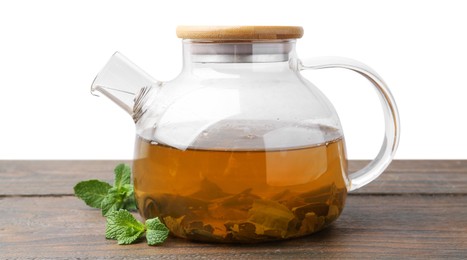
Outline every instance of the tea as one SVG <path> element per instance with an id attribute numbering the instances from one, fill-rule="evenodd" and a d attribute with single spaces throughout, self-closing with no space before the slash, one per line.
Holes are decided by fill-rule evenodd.
<path id="1" fill-rule="evenodd" d="M 257 131 L 246 138 L 259 140 L 255 141 L 249 140 L 250 149 L 244 149 L 237 130 L 213 131 L 204 132 L 186 151 L 158 143 L 152 143 L 140 137 L 136 141 L 136 158 L 133 165 L 135 193 L 141 215 L 146 218 L 159 217 L 168 227 L 174 235 L 189 239 L 214 242 L 250 242 L 275 240 L 306 235 L 318 231 L 336 219 L 342 211 L 346 199 L 347 165 L 343 139 L 338 137 L 323 143 L 307 146 L 283 148 L 278 145 L 281 141 L 273 142 L 265 140 L 264 134 L 271 131 Z M 306 139 L 310 133 L 309 129 L 298 129 L 290 138 L 289 143 L 294 143 L 292 139 Z M 327 129 L 328 136 L 339 135 L 335 130 Z M 222 149 L 219 145 L 223 146 L 228 141 L 230 149 Z M 268 143 L 270 148 L 266 150 L 258 149 Z"/>

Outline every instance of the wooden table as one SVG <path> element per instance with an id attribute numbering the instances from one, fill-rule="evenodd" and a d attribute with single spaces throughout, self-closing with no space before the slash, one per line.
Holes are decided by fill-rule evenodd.
<path id="1" fill-rule="evenodd" d="M 104 236 L 105 222 L 99 211 L 90 208 L 73 196 L 72 188 L 78 181 L 95 178 L 111 181 L 113 177 L 112 171 L 117 161 L 0 161 L 0 259 L 50 258 L 55 259 L 122 259 L 147 258 L 182 259 L 247 259 L 256 258 L 299 259 L 316 257 L 337 259 L 342 258 L 389 258 L 393 259 L 408 258 L 467 258 L 467 161 L 448 161 L 395 161 L 377 181 L 349 195 L 345 210 L 339 219 L 327 229 L 308 237 L 279 242 L 249 245 L 232 245 L 195 243 L 170 237 L 162 246 L 150 247 L 145 242 L 125 246 L 117 245 L 115 240 L 106 240 Z M 366 162 L 352 161 L 351 171 L 360 167 Z"/>

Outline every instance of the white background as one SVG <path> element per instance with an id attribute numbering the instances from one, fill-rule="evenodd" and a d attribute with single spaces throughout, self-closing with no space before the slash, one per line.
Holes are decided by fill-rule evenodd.
<path id="1" fill-rule="evenodd" d="M 106 99 L 92 96 L 89 91 L 92 80 L 114 51 L 120 51 L 159 80 L 170 80 L 178 74 L 181 68 L 181 44 L 175 33 L 176 25 L 299 25 L 304 27 L 306 35 L 298 42 L 297 50 L 300 57 L 326 56 L 342 56 L 354 58 L 371 66 L 386 80 L 397 102 L 401 116 L 402 136 L 396 159 L 467 159 L 467 101 L 467 5 L 460 1 L 287 1 L 218 0 L 206 1 L 54 1 L 50 0 L 34 1 L 0 1 L 0 159 L 131 159 L 133 155 L 134 127 L 131 118 L 122 110 Z M 383 137 L 382 114 L 378 99 L 370 84 L 357 75 L 339 69 L 306 73 L 307 77 L 319 87 L 335 105 L 341 119 L 346 137 L 349 157 L 353 159 L 369 159 L 376 155 Z"/>

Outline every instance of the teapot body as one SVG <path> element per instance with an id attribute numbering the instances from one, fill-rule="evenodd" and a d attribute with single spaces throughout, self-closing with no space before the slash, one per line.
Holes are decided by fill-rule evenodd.
<path id="1" fill-rule="evenodd" d="M 397 148 L 400 134 L 399 117 L 394 98 L 380 76 L 365 64 L 341 57 L 316 58 L 303 62 L 296 57 L 295 40 L 303 35 L 302 27 L 284 26 L 234 26 L 230 27 L 179 27 L 176 34 L 183 39 L 183 69 L 176 79 L 168 82 L 157 81 L 119 53 L 114 54 L 102 71 L 96 76 L 91 87 L 92 94 L 106 96 L 132 116 L 136 126 L 136 139 L 133 166 L 134 192 L 140 214 L 145 218 L 159 217 L 175 236 L 198 241 L 230 243 L 247 243 L 286 239 L 303 236 L 319 231 L 337 219 L 344 208 L 347 192 L 360 188 L 377 178 L 390 164 Z M 345 142 L 341 125 L 333 106 L 318 88 L 301 76 L 300 70 L 327 68 L 349 69 L 365 77 L 375 88 L 380 99 L 385 120 L 385 133 L 381 148 L 375 159 L 358 171 L 348 174 Z"/>
<path id="2" fill-rule="evenodd" d="M 302 77 L 292 65 L 295 58 L 295 41 L 243 42 L 209 44 L 211 53 L 201 53 L 206 43 L 184 41 L 184 69 L 174 81 L 164 83 L 157 91 L 149 91 L 140 100 L 146 100 L 136 124 L 137 132 L 133 171 L 136 198 L 141 215 L 146 218 L 159 217 L 176 236 L 196 240 L 216 242 L 253 242 L 283 239 L 306 235 L 318 231 L 336 219 L 343 209 L 347 191 L 347 163 L 344 140 L 337 115 L 333 107 L 318 89 Z M 217 57 L 222 50 L 224 57 Z"/>

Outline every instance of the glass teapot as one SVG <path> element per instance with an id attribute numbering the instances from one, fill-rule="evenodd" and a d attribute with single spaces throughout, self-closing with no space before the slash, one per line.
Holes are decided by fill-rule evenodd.
<path id="1" fill-rule="evenodd" d="M 92 93 L 105 95 L 130 114 L 136 125 L 136 138 L 133 173 L 136 200 L 140 214 L 145 218 L 159 217 L 175 236 L 198 241 L 244 243 L 286 239 L 310 234 L 322 229 L 338 218 L 344 207 L 347 192 L 360 188 L 378 177 L 390 163 L 397 148 L 399 136 L 399 119 L 395 102 L 385 83 L 372 69 L 356 61 L 343 58 L 316 58 L 303 63 L 295 53 L 295 41 L 303 35 L 302 27 L 286 26 L 259 26 L 213 27 L 184 26 L 176 28 L 178 37 L 183 39 L 183 69 L 176 78 L 168 82 L 157 81 L 120 54 L 116 52 L 92 83 Z M 343 68 L 352 70 L 364 76 L 375 86 L 382 104 L 385 120 L 385 134 L 381 149 L 376 158 L 361 170 L 348 174 L 346 152 L 342 128 L 334 108 L 325 96 L 311 83 L 299 74 L 303 69 Z"/>

